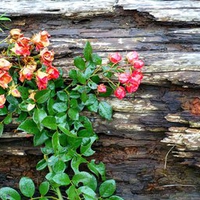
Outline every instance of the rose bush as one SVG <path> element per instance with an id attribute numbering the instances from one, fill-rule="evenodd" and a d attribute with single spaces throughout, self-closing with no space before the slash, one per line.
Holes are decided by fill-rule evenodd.
<path id="1" fill-rule="evenodd" d="M 127 94 L 136 92 L 140 84 L 143 77 L 141 70 L 144 64 L 139 58 L 138 54 L 134 51 L 127 54 L 124 60 L 119 52 L 108 55 L 108 62 L 103 64 L 101 57 L 94 53 L 89 42 L 85 45 L 82 56 L 75 57 L 74 62 L 75 68 L 70 70 L 68 75 L 69 79 L 67 83 L 62 76 L 62 70 L 57 68 L 53 65 L 54 57 L 54 50 L 48 50 L 50 34 L 46 31 L 42 31 L 34 35 L 30 38 L 25 36 L 19 29 L 12 29 L 7 39 L 8 47 L 0 53 L 0 115 L 4 118 L 0 123 L 0 134 L 3 134 L 4 126 L 10 123 L 15 119 L 18 124 L 17 130 L 22 131 L 33 135 L 33 142 L 35 146 L 41 146 L 41 151 L 43 154 L 43 159 L 39 161 L 36 167 L 37 170 L 49 169 L 45 179 L 39 186 L 39 190 L 40 196 L 36 195 L 35 185 L 32 179 L 26 177 L 22 177 L 19 183 L 19 188 L 20 192 L 12 188 L 6 187 L 0 189 L 0 198 L 4 200 L 11 199 L 20 200 L 22 195 L 31 200 L 64 199 L 76 200 L 83 199 L 89 200 L 95 199 L 119 200 L 123 198 L 115 195 L 116 185 L 115 181 L 106 177 L 104 164 L 87 158 L 95 153 L 91 146 L 98 138 L 93 129 L 90 118 L 84 115 L 85 110 L 95 113 L 108 120 L 112 119 L 112 107 L 105 101 L 100 98 L 114 95 L 119 99 L 123 99 Z M 55 195 L 49 196 L 49 190 L 53 190 Z"/>

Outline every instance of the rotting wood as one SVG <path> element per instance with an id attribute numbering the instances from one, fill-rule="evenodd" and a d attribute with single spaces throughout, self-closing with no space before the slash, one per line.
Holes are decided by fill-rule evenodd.
<path id="1" fill-rule="evenodd" d="M 130 96 L 121 101 L 113 97 L 107 99 L 112 105 L 114 109 L 113 121 L 106 122 L 95 115 L 89 116 L 93 122 L 94 126 L 100 137 L 94 148 L 96 150 L 95 159 L 106 162 L 108 175 L 116 179 L 118 187 L 118 194 L 122 195 L 126 200 L 173 199 L 187 200 L 191 199 L 195 200 L 200 199 L 199 187 L 200 183 L 199 169 L 181 165 L 181 163 L 199 167 L 199 149 L 195 146 L 198 139 L 200 116 L 192 114 L 187 102 L 191 103 L 195 98 L 199 97 L 199 64 L 199 17 L 194 20 L 198 7 L 198 1 L 184 1 L 183 8 L 188 5 L 188 12 L 182 17 L 182 8 L 171 7 L 171 12 L 163 12 L 167 4 L 180 5 L 182 1 L 149 1 L 141 8 L 144 2 L 126 1 L 103 1 L 99 4 L 89 1 L 73 1 L 73 7 L 71 1 L 35 1 L 35 8 L 27 1 L 6 1 L 1 5 L 2 13 L 6 12 L 12 18 L 12 22 L 8 24 L 8 28 L 21 28 L 25 34 L 35 33 L 45 29 L 52 35 L 51 42 L 56 54 L 55 65 L 62 67 L 66 75 L 68 71 L 73 65 L 73 57 L 80 54 L 87 39 L 91 42 L 95 52 L 100 53 L 105 63 L 108 53 L 119 51 L 124 55 L 131 50 L 137 50 L 145 61 L 144 76 L 143 84 L 134 97 Z M 1 157 L 0 166 L 0 186 L 7 185 L 17 187 L 17 182 L 22 175 L 34 177 L 36 163 L 41 157 L 39 148 L 32 147 L 32 139 L 23 133 L 16 132 L 16 124 L 6 127 L 6 131 L 0 141 L 1 148 L 0 153 Z M 164 171 L 165 157 L 170 148 L 176 146 L 167 158 L 167 169 Z M 39 183 L 42 177 L 39 172 L 34 182 Z M 4 33 L 0 33 L 2 39 L 7 35 L 8 29 Z M 155 6 L 147 6 L 153 2 Z M 45 9 L 40 5 L 45 3 Z M 182 139 L 177 139 L 178 133 Z M 182 26 L 176 22 L 183 22 Z M 187 138 L 194 135 L 194 139 Z M 194 2 L 197 9 L 194 11 Z M 171 154 L 176 155 L 174 159 Z M 177 19 L 177 12 L 180 12 Z M 191 12 L 195 14 L 189 16 Z"/>

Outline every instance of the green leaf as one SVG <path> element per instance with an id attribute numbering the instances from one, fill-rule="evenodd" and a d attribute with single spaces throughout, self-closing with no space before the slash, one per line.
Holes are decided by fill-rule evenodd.
<path id="1" fill-rule="evenodd" d="M 49 133 L 45 130 L 41 131 L 43 132 L 38 133 L 35 135 L 34 136 L 33 143 L 34 141 L 34 146 L 38 146 L 41 145 L 49 138 L 47 134 Z"/>
<path id="2" fill-rule="evenodd" d="M 4 187 L 0 189 L 0 199 L 5 200 L 21 200 L 21 197 L 17 191 L 12 188 L 8 187 Z"/>
<path id="3" fill-rule="evenodd" d="M 77 74 L 77 80 L 80 81 L 78 82 L 82 84 L 86 84 L 87 78 L 86 79 L 85 74 L 80 71 L 78 71 Z"/>
<path id="4" fill-rule="evenodd" d="M 84 59 L 78 56 L 74 58 L 74 64 L 77 68 L 81 70 L 85 70 L 86 66 L 85 65 L 85 61 L 83 60 Z"/>
<path id="5" fill-rule="evenodd" d="M 39 187 L 39 191 L 41 195 L 44 195 L 42 196 L 46 195 L 49 190 L 50 185 L 49 182 L 45 181 L 41 183 Z"/>
<path id="6" fill-rule="evenodd" d="M 89 187 L 86 186 L 82 186 L 77 189 L 83 194 L 84 198 L 84 200 L 97 200 L 97 197 L 95 192 Z"/>
<path id="7" fill-rule="evenodd" d="M 51 91 L 49 90 L 43 90 L 36 92 L 35 97 L 34 97 L 36 101 L 38 104 L 42 104 L 46 102 L 50 97 L 50 95 Z"/>
<path id="8" fill-rule="evenodd" d="M 4 119 L 3 121 L 5 125 L 6 123 L 6 125 L 11 123 L 12 121 L 12 113 L 11 113 L 7 114 L 7 115 Z"/>
<path id="9" fill-rule="evenodd" d="M 49 114 L 50 115 L 54 115 L 55 113 L 54 108 L 53 110 L 53 106 L 55 102 L 53 98 L 50 98 L 47 102 L 47 110 Z"/>
<path id="10" fill-rule="evenodd" d="M 24 121 L 27 117 L 27 113 L 25 112 L 21 112 L 16 120 L 16 122 L 20 122 L 20 123 Z"/>
<path id="11" fill-rule="evenodd" d="M 33 179 L 31 179 L 27 177 L 23 177 L 22 179 L 21 177 L 19 184 L 19 188 L 22 194 L 27 197 L 33 197 L 33 196 L 35 192 L 35 186 L 32 180 Z"/>
<path id="12" fill-rule="evenodd" d="M 58 90 L 57 95 L 59 99 L 60 100 L 64 102 L 66 102 L 68 99 L 67 93 L 64 91 L 59 91 Z"/>
<path id="13" fill-rule="evenodd" d="M 102 63 L 102 59 L 98 54 L 94 53 L 92 55 L 92 61 L 97 65 L 101 65 Z"/>
<path id="14" fill-rule="evenodd" d="M 57 129 L 56 118 L 52 116 L 48 116 L 46 117 L 42 120 L 41 124 L 47 128 L 52 130 L 56 130 Z"/>
<path id="15" fill-rule="evenodd" d="M 92 48 L 89 41 L 86 42 L 83 52 L 84 56 L 84 57 L 87 61 L 91 60 Z"/>
<path id="16" fill-rule="evenodd" d="M 70 184 L 70 180 L 68 175 L 65 173 L 58 173 L 54 176 L 53 177 L 53 181 L 61 186 L 65 186 Z"/>
<path id="17" fill-rule="evenodd" d="M 80 196 L 79 198 L 80 193 L 76 188 L 74 185 L 71 185 L 67 190 L 66 192 L 68 196 L 68 199 L 75 200 L 80 200 Z"/>
<path id="18" fill-rule="evenodd" d="M 99 174 L 100 174 L 103 181 L 107 180 L 106 179 L 105 172 L 105 167 L 104 163 L 101 162 L 98 164 L 95 163 L 95 160 L 91 160 L 89 164 L 88 162 L 88 165 L 87 165 L 91 172 L 93 172 L 98 178 Z"/>
<path id="19" fill-rule="evenodd" d="M 37 127 L 36 123 L 31 119 L 27 119 L 19 125 L 17 129 L 17 130 L 21 130 L 31 134 L 36 134 L 40 133 L 39 129 Z"/>
<path id="20" fill-rule="evenodd" d="M 67 116 L 66 112 L 60 112 L 62 113 L 57 113 L 55 117 L 56 119 L 56 123 L 59 124 L 66 124 L 67 122 Z"/>
<path id="21" fill-rule="evenodd" d="M 98 111 L 101 116 L 108 120 L 111 120 L 112 116 L 112 107 L 106 102 L 100 102 L 99 105 L 99 111 Z"/>
<path id="22" fill-rule="evenodd" d="M 38 125 L 36 126 L 39 128 L 40 132 L 43 128 L 41 123 L 43 119 L 47 116 L 46 112 L 42 109 L 38 109 L 38 108 L 34 110 L 33 117 L 34 122 Z"/>
<path id="23" fill-rule="evenodd" d="M 26 87 L 21 86 L 17 87 L 17 88 L 21 95 L 21 98 L 24 100 L 28 99 L 29 95 L 29 91 L 28 93 L 29 89 Z"/>
<path id="24" fill-rule="evenodd" d="M 0 116 L 5 115 L 6 115 L 8 111 L 7 112 L 7 108 L 5 106 L 2 108 L 0 108 Z"/>
<path id="25" fill-rule="evenodd" d="M 2 136 L 4 129 L 4 124 L 2 123 L 0 123 L 0 138 Z"/>
<path id="26" fill-rule="evenodd" d="M 95 88 L 96 90 L 98 85 L 94 82 L 92 81 L 89 81 L 88 84 L 89 87 L 94 90 Z"/>
<path id="27" fill-rule="evenodd" d="M 101 197 L 108 197 L 112 195 L 113 195 L 114 191 L 115 193 L 116 188 L 116 184 L 114 180 L 112 178 L 111 180 L 107 180 L 102 183 L 99 188 L 99 192 Z"/>
<path id="28" fill-rule="evenodd" d="M 88 105 L 86 106 L 94 104 L 97 100 L 97 99 L 96 95 L 92 94 L 89 94 L 88 97 L 87 101 L 83 104 L 86 105 Z"/>
<path id="29" fill-rule="evenodd" d="M 74 80 L 78 79 L 77 78 L 77 71 L 73 69 L 72 68 L 69 72 L 69 77 Z"/>
<path id="30" fill-rule="evenodd" d="M 79 168 L 80 164 L 85 163 L 87 163 L 87 160 L 84 158 L 80 156 L 76 156 L 78 157 L 73 157 L 72 161 L 71 162 L 71 167 L 73 170 L 75 174 L 80 173 Z"/>
<path id="31" fill-rule="evenodd" d="M 77 186 L 80 184 L 78 183 L 82 183 L 85 186 L 87 186 L 93 190 L 95 191 L 97 187 L 97 181 L 95 177 L 87 172 L 78 172 L 80 173 L 76 173 L 73 177 L 72 180 L 75 185 Z"/>
<path id="32" fill-rule="evenodd" d="M 124 200 L 124 199 L 118 196 L 114 195 L 110 197 L 109 196 L 108 200 Z"/>
<path id="33" fill-rule="evenodd" d="M 74 120 L 78 120 L 79 118 L 79 111 L 78 110 L 74 108 L 70 108 L 68 111 L 68 115 L 70 119 Z"/>
<path id="34" fill-rule="evenodd" d="M 87 106 L 87 109 L 92 112 L 97 112 L 99 107 L 99 103 L 97 99 L 93 104 Z"/>
<path id="35" fill-rule="evenodd" d="M 64 161 L 62 160 L 58 160 L 55 164 L 56 165 L 52 165 L 54 166 L 52 167 L 54 172 L 56 173 L 63 172 L 65 171 L 66 167 L 66 165 Z"/>
<path id="36" fill-rule="evenodd" d="M 94 137 L 87 138 L 83 138 L 82 143 L 80 149 L 81 154 L 85 156 L 90 156 L 94 154 L 96 152 L 92 150 L 91 147 L 94 142 L 95 141 L 97 140 L 97 136 L 92 136 Z"/>
<path id="37" fill-rule="evenodd" d="M 11 95 L 10 95 L 6 97 L 7 101 L 11 104 L 15 106 L 17 106 L 19 103 L 17 99 L 15 97 Z"/>
<path id="38" fill-rule="evenodd" d="M 98 75 L 95 75 L 91 77 L 91 80 L 97 84 L 99 83 L 101 79 L 100 79 Z"/>
<path id="39" fill-rule="evenodd" d="M 59 124 L 58 127 L 63 133 L 70 137 L 74 137 L 77 138 L 76 134 L 73 133 L 68 130 L 65 126 L 65 124 Z"/>
<path id="40" fill-rule="evenodd" d="M 59 151 L 60 153 L 63 149 L 63 148 L 60 144 L 59 137 L 59 133 L 57 132 L 55 132 L 52 137 L 52 144 L 55 154 L 59 154 Z"/>
<path id="41" fill-rule="evenodd" d="M 78 99 L 80 97 L 80 93 L 76 91 L 71 91 L 70 94 L 70 98 Z"/>
<path id="42" fill-rule="evenodd" d="M 58 102 L 53 105 L 53 109 L 58 112 L 65 112 L 67 109 L 68 108 L 66 103 L 62 102 Z"/>
<path id="43" fill-rule="evenodd" d="M 40 171 L 47 167 L 47 163 L 45 159 L 40 160 L 37 164 L 36 167 L 36 168 L 39 172 Z"/>

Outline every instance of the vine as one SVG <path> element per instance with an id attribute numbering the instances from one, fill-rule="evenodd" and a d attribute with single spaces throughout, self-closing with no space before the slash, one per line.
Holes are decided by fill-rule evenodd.
<path id="1" fill-rule="evenodd" d="M 83 56 L 79 56 L 75 57 L 74 62 L 75 69 L 70 69 L 67 82 L 63 77 L 63 73 L 61 69 L 57 68 L 53 65 L 54 57 L 54 50 L 48 50 L 50 34 L 46 31 L 42 31 L 34 35 L 30 38 L 24 36 L 20 29 L 12 29 L 6 40 L 9 46 L 1 52 L 0 59 L 0 115 L 3 119 L 0 123 L 0 135 L 3 134 L 4 127 L 14 121 L 18 123 L 17 130 L 25 132 L 33 135 L 33 142 L 34 146 L 40 146 L 43 157 L 37 164 L 36 169 L 48 171 L 43 182 L 39 186 L 39 197 L 36 193 L 36 188 L 33 180 L 28 177 L 21 177 L 19 184 L 19 191 L 9 187 L 4 187 L 0 189 L 0 198 L 3 200 L 21 200 L 21 195 L 31 200 L 47 200 L 49 199 L 60 200 L 68 199 L 73 200 L 79 200 L 83 199 L 88 200 L 104 199 L 111 200 L 119 200 L 123 199 L 115 194 L 116 188 L 116 184 L 115 180 L 106 178 L 105 165 L 101 162 L 97 163 L 94 159 L 89 158 L 95 153 L 92 146 L 98 137 L 94 131 L 90 118 L 84 114 L 84 110 L 95 113 L 108 120 L 112 120 L 112 107 L 103 99 L 113 94 L 119 99 L 123 99 L 127 93 L 132 93 L 136 92 L 143 77 L 141 70 L 144 64 L 139 58 L 137 52 L 133 51 L 128 53 L 125 59 L 118 53 L 113 53 L 108 56 L 108 62 L 103 64 L 101 57 L 93 52 L 90 42 L 86 42 L 83 52 Z M 118 80 L 113 82 L 113 76 Z M 50 195 L 50 189 L 55 193 Z"/>

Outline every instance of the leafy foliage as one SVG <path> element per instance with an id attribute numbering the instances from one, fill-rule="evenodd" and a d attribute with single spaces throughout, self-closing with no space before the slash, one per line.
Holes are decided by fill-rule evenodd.
<path id="1" fill-rule="evenodd" d="M 109 62 L 104 65 L 100 56 L 94 53 L 90 43 L 87 41 L 83 51 L 83 57 L 77 56 L 74 60 L 75 69 L 70 70 L 69 75 L 71 82 L 66 85 L 63 80 L 61 71 L 52 66 L 53 56 L 53 52 L 46 49 L 48 45 L 48 33 L 44 31 L 30 39 L 24 38 L 20 30 L 16 29 L 11 31 L 9 38 L 9 46 L 7 52 L 10 60 L 0 60 L 0 67 L 8 77 L 7 82 L 0 86 L 0 115 L 4 116 L 4 120 L 0 123 L 0 135 L 3 134 L 4 125 L 11 123 L 14 116 L 18 115 L 18 130 L 26 132 L 33 135 L 33 142 L 35 146 L 42 145 L 41 151 L 44 155 L 43 159 L 38 162 L 36 168 L 38 170 L 48 169 L 49 171 L 45 177 L 47 179 L 41 183 L 39 187 L 40 197 L 35 197 L 35 186 L 33 180 L 27 177 L 22 177 L 19 183 L 20 193 L 24 196 L 33 199 L 38 199 L 42 200 L 53 199 L 63 200 L 64 198 L 72 200 L 78 200 L 82 199 L 91 200 L 101 199 L 114 200 L 120 200 L 123 198 L 114 195 L 116 188 L 116 184 L 114 180 L 107 180 L 105 169 L 105 165 L 101 162 L 98 163 L 94 160 L 89 161 L 85 158 L 91 156 L 96 152 L 91 147 L 98 138 L 94 131 L 90 119 L 83 115 L 85 110 L 98 114 L 104 119 L 111 120 L 112 116 L 112 108 L 106 100 L 101 100 L 100 96 L 108 96 L 114 93 L 117 98 L 121 99 L 124 94 L 124 88 L 121 93 L 118 88 L 123 86 L 133 90 L 131 84 L 135 83 L 134 90 L 136 86 L 136 78 L 138 85 L 141 78 L 136 72 L 137 77 L 133 80 L 133 75 L 127 75 L 124 68 L 119 68 L 119 62 L 121 58 L 119 54 L 111 56 Z M 21 200 L 20 194 L 12 188 L 6 187 L 0 189 L 0 198 L 4 200 Z M 122 74 L 118 83 L 111 82 L 110 78 L 117 74 Z M 24 44 L 26 48 L 20 49 L 17 40 L 29 42 Z M 126 63 L 130 72 L 136 73 L 133 64 Z M 36 52 L 41 51 L 37 56 L 32 57 L 31 51 L 34 47 Z M 54 191 L 55 197 L 48 196 L 50 190 Z M 65 188 L 66 192 L 61 194 L 60 187 Z M 9 63 L 17 57 L 17 63 Z M 30 70 L 30 64 L 34 65 Z M 70 175 L 67 172 L 72 171 Z M 16 34 L 18 38 L 16 41 Z"/>

